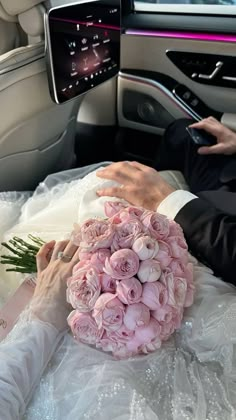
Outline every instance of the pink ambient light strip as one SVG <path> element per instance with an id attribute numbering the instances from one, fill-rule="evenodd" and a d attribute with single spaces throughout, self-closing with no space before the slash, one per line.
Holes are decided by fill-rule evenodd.
<path id="1" fill-rule="evenodd" d="M 201 41 L 222 42 L 236 42 L 236 35 L 218 34 L 190 32 L 168 31 L 163 30 L 163 31 L 136 30 L 131 29 L 125 30 L 125 34 L 130 35 L 142 36 L 153 37 L 169 38 L 184 39 L 189 39 Z"/>

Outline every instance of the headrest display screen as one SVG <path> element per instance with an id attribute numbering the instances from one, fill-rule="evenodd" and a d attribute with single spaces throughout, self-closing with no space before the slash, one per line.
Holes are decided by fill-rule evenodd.
<path id="1" fill-rule="evenodd" d="M 118 73 L 120 61 L 120 6 L 114 6 L 111 1 L 94 1 L 83 3 L 51 9 L 46 16 L 47 57 L 51 94 L 56 103 L 62 103 L 86 92 L 113 77 Z"/>

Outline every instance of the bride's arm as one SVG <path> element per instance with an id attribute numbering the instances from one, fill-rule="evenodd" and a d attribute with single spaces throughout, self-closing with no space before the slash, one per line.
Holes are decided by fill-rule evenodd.
<path id="1" fill-rule="evenodd" d="M 73 265 L 78 261 L 77 247 L 70 242 L 65 241 L 55 244 L 55 242 L 44 245 L 37 256 L 38 276 L 36 288 L 30 307 L 16 326 L 8 338 L 0 344 L 0 419 L 9 420 L 16 420 L 21 418 L 44 369 L 64 334 L 67 328 L 67 317 L 70 309 L 66 301 L 66 280 L 71 274 Z M 65 255 L 71 257 L 71 261 L 57 260 L 58 252 L 64 252 Z"/>
<path id="2" fill-rule="evenodd" d="M 42 374 L 44 369 L 51 357 L 63 335 L 52 325 L 35 320 L 29 320 L 22 319 L 18 323 L 8 338 L 4 342 L 0 344 L 0 419 L 9 420 L 15 420 L 21 418 L 30 399 L 33 391 L 39 380 Z"/>

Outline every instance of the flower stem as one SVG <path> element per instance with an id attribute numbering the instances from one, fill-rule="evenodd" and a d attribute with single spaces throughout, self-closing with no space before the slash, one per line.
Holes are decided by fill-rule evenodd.
<path id="1" fill-rule="evenodd" d="M 42 246 L 45 242 L 41 238 L 33 236 L 34 235 L 29 234 L 28 237 L 33 243 L 33 245 L 20 238 L 15 236 L 7 243 L 2 243 L 2 246 L 9 250 L 13 255 L 2 255 L 1 257 L 0 263 L 6 265 L 13 266 L 13 268 L 6 269 L 6 271 L 11 271 L 25 273 L 34 273 L 37 271 L 36 260 L 36 255 Z"/>

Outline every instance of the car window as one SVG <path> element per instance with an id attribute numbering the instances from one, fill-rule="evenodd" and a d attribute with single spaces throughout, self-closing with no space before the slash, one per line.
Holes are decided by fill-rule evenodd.
<path id="1" fill-rule="evenodd" d="M 135 0 L 134 2 L 136 11 L 156 12 L 161 11 L 165 12 L 188 13 L 220 14 L 229 15 L 236 14 L 236 0 Z"/>

